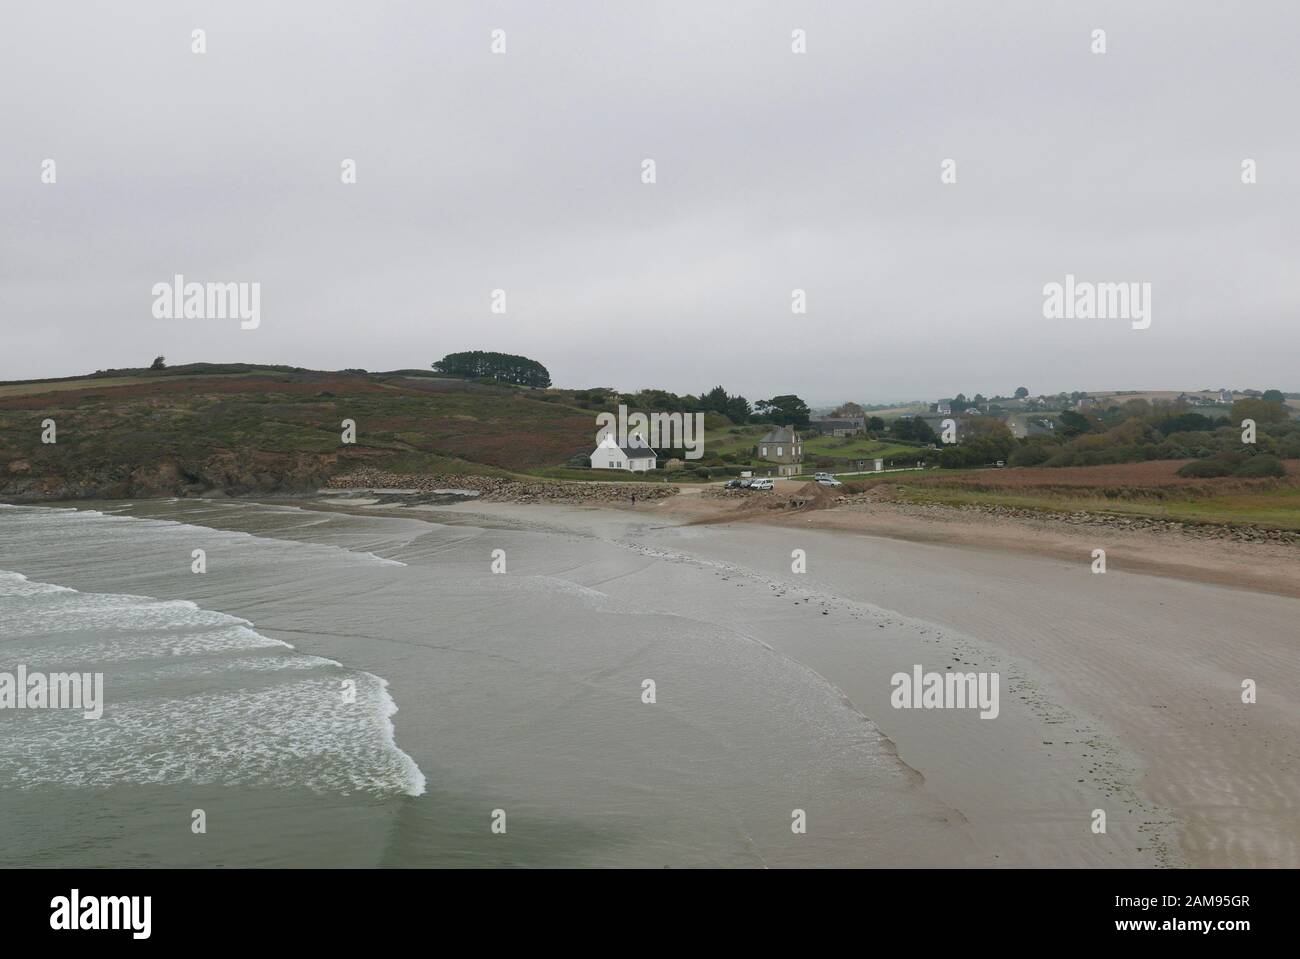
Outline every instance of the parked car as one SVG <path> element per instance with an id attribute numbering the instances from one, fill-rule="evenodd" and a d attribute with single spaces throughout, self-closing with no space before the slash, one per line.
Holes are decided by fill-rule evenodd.
<path id="1" fill-rule="evenodd" d="M 843 483 L 833 476 L 828 475 L 824 476 L 819 476 L 815 481 L 820 485 L 831 487 L 839 487 L 843 485 Z"/>
<path id="2" fill-rule="evenodd" d="M 761 478 L 752 480 L 748 488 L 752 490 L 774 490 L 774 482 L 770 479 Z"/>
<path id="3" fill-rule="evenodd" d="M 814 481 L 820 481 L 824 479 L 829 479 L 834 478 L 832 473 L 825 472 L 818 472 L 814 474 Z"/>
<path id="4" fill-rule="evenodd" d="M 745 489 L 750 487 L 753 481 L 750 479 L 731 479 L 726 483 L 724 488 L 729 489 Z"/>

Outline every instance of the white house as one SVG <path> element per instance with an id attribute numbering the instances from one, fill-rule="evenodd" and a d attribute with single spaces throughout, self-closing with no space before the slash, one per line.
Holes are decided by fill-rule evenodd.
<path id="1" fill-rule="evenodd" d="M 627 447 L 619 447 L 613 435 L 606 433 L 590 457 L 591 469 L 618 469 L 637 472 L 643 472 L 656 469 L 657 453 L 649 447 L 638 432 L 629 437 Z"/>

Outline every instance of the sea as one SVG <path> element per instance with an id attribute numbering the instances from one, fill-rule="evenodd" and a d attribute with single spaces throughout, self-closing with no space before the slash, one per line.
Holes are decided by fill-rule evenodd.
<path id="1" fill-rule="evenodd" d="M 960 816 L 929 795 L 874 723 L 817 673 L 767 644 L 746 611 L 789 599 L 732 570 L 687 563 L 646 528 L 620 527 L 615 534 L 460 514 L 368 515 L 239 500 L 163 499 L 52 506 L 0 505 L 0 671 L 102 673 L 104 707 L 97 720 L 72 709 L 0 708 L 0 867 L 728 867 L 957 864 L 974 854 Z"/>

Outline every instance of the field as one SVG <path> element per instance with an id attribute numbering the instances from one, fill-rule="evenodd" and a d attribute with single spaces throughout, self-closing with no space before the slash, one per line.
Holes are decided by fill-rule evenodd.
<path id="1" fill-rule="evenodd" d="M 906 456 L 915 452 L 916 447 L 889 441 L 876 440 L 865 437 L 853 437 L 841 438 L 830 436 L 818 436 L 804 441 L 805 461 L 811 461 L 821 458 L 830 458 L 838 460 L 873 460 L 877 458 L 888 459 L 895 456 Z"/>
<path id="2" fill-rule="evenodd" d="M 869 460 L 907 454 L 916 448 L 908 445 L 862 437 L 841 438 L 829 436 L 814 436 L 803 440 L 805 461 L 809 463 L 821 457 L 844 461 Z M 771 430 L 770 426 L 746 426 L 706 431 L 704 452 L 709 456 L 732 454 L 746 461 L 761 437 Z"/>
<path id="3" fill-rule="evenodd" d="M 887 477 L 865 479 L 863 486 L 891 485 L 890 495 L 906 501 L 940 503 L 950 505 L 997 505 L 1053 512 L 1083 511 L 1211 524 L 1244 524 L 1295 530 L 1300 528 L 1300 461 L 1287 461 L 1289 476 L 1284 479 L 1186 478 L 1175 475 L 1185 459 L 1090 467 L 981 470 L 935 473 L 900 480 Z"/>

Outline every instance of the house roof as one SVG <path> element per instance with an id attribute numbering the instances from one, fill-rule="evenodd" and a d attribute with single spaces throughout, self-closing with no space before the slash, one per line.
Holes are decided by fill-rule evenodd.
<path id="1" fill-rule="evenodd" d="M 791 427 L 778 427 L 764 436 L 758 441 L 761 443 L 788 443 L 801 441 L 798 435 Z"/>
<path id="2" fill-rule="evenodd" d="M 657 452 L 646 444 L 639 434 L 633 434 L 629 439 L 629 446 L 619 448 L 613 435 L 606 433 L 602 438 L 597 448 L 618 449 L 629 459 L 640 459 L 657 458 Z"/>

